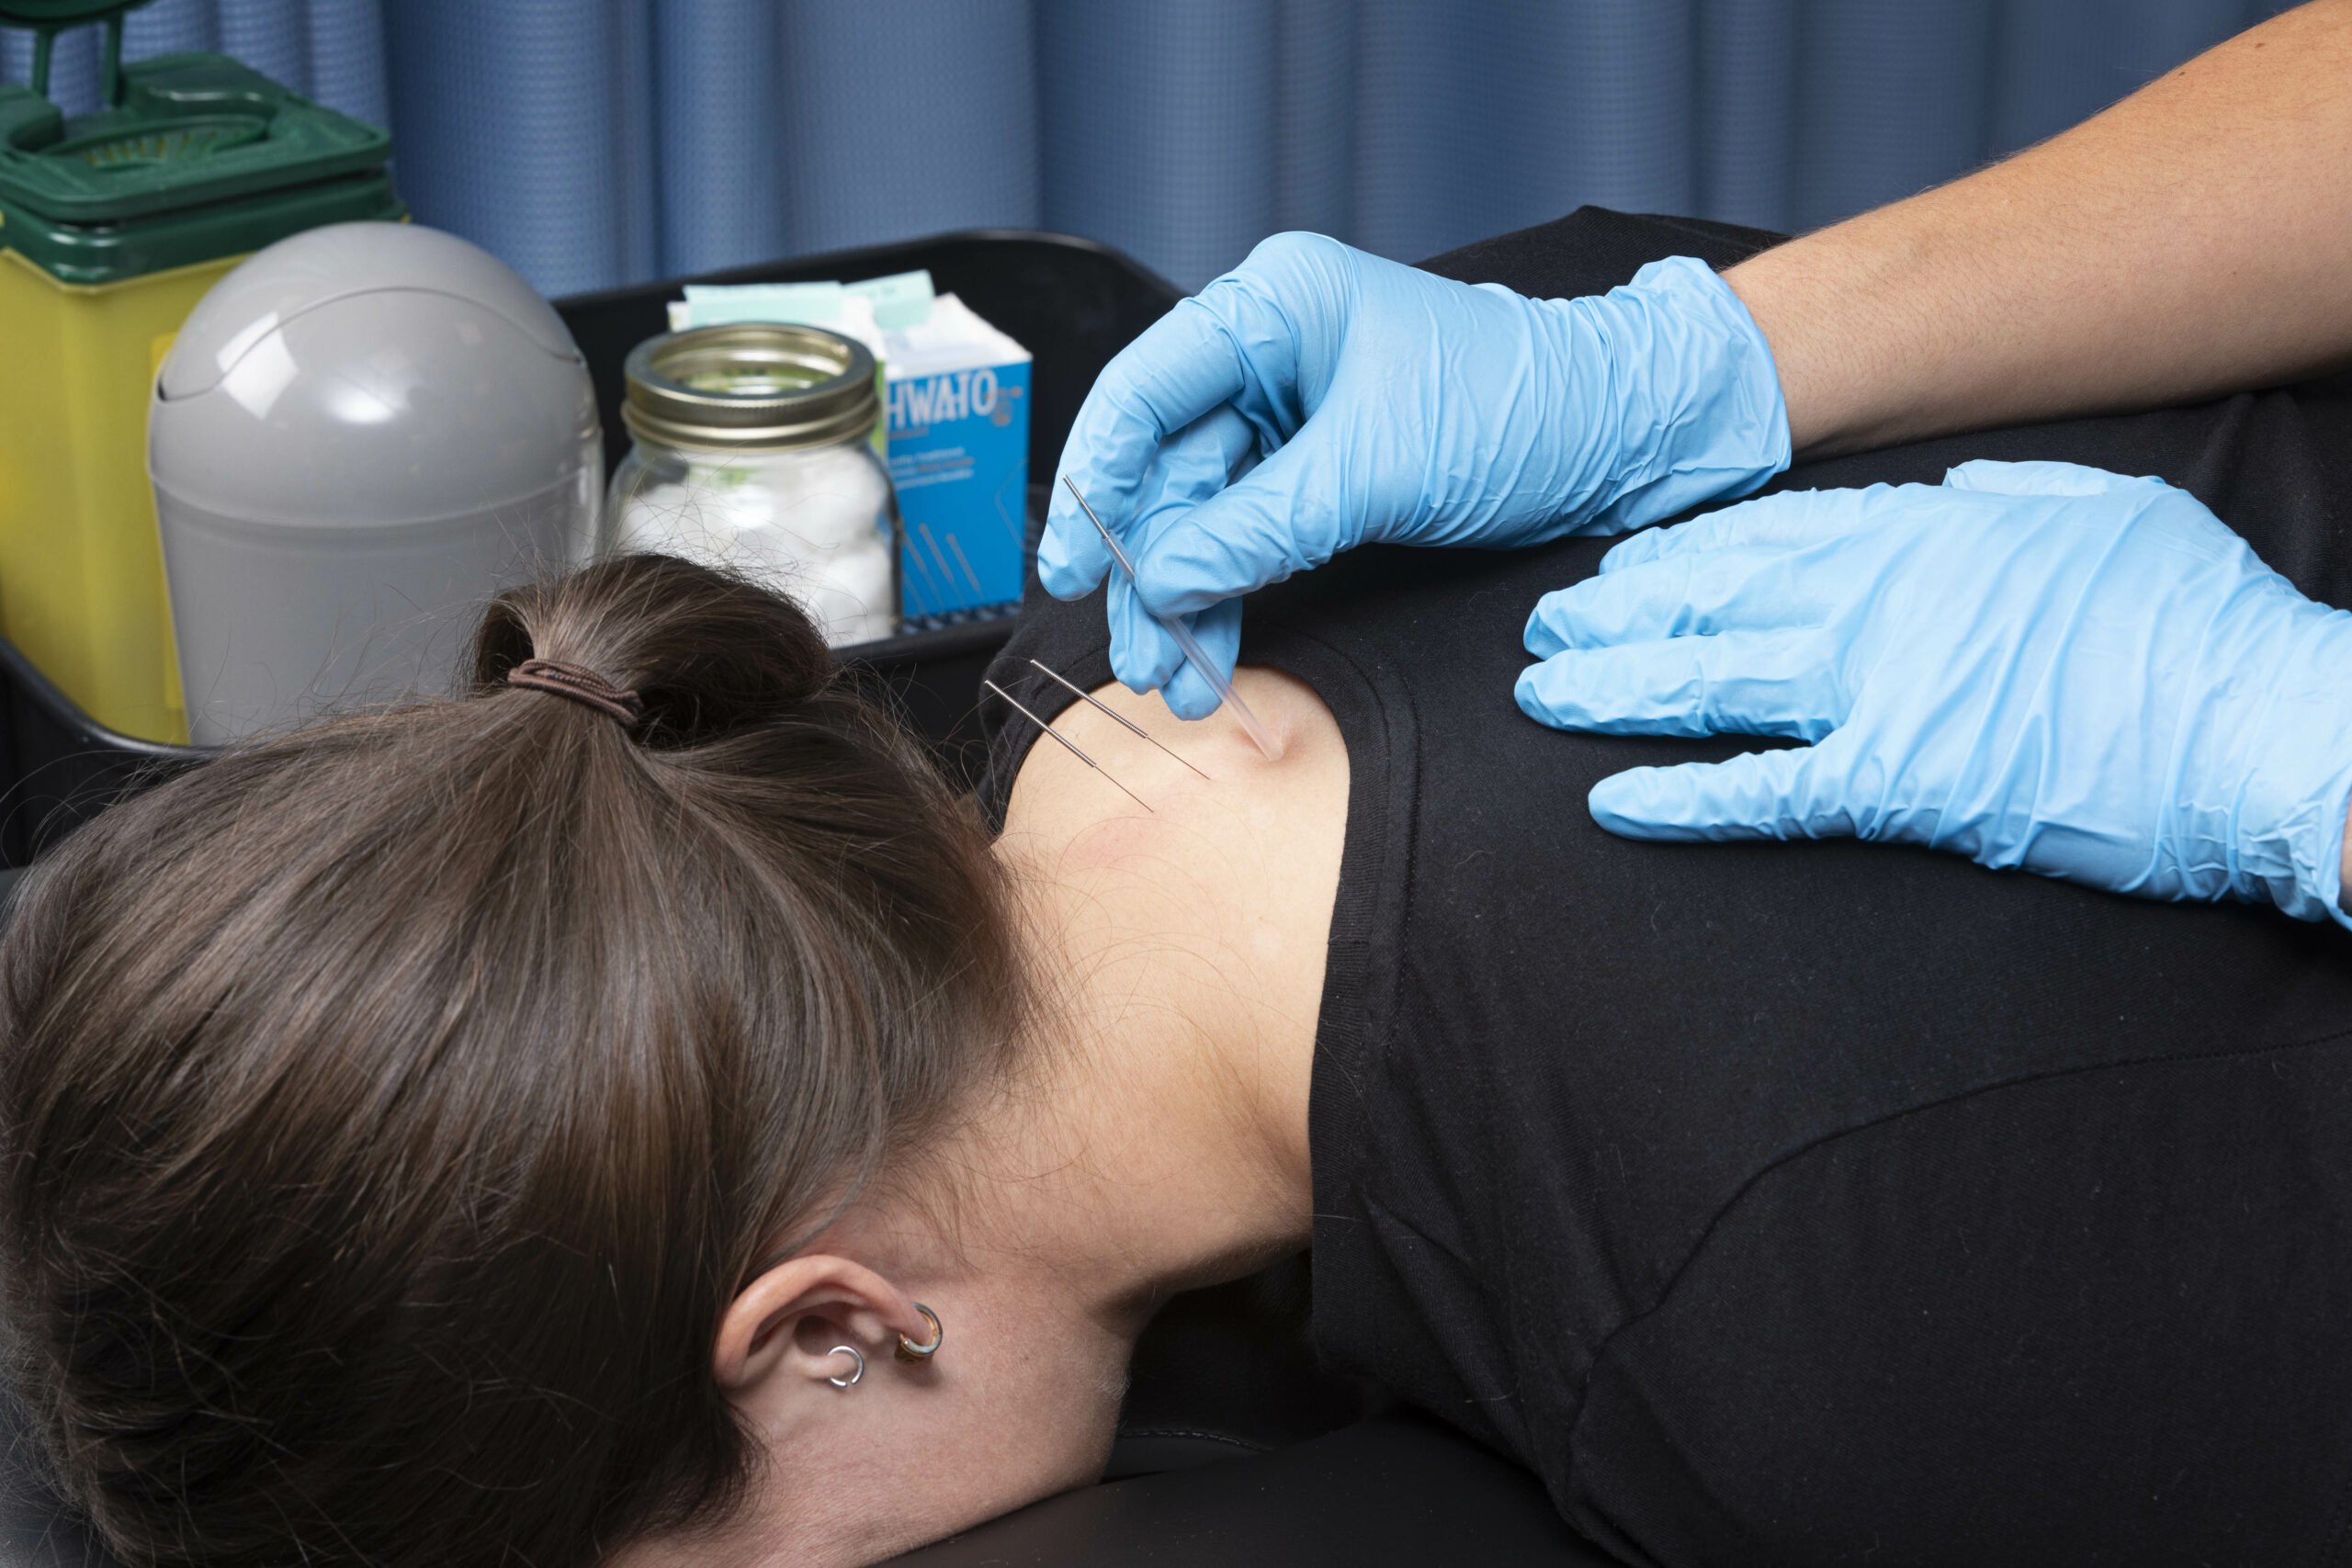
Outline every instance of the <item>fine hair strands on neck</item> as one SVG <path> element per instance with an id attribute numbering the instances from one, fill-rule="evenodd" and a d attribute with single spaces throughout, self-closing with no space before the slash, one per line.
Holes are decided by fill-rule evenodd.
<path id="1" fill-rule="evenodd" d="M 899 1181 L 930 1140 L 1006 1078 L 1026 1000 L 1008 893 L 974 812 L 883 710 L 844 682 L 808 618 L 780 596 L 675 558 L 627 556 L 497 599 L 477 637 L 469 695 L 336 719 L 231 751 L 97 817 L 36 869 L 0 949 L 0 1302 L 18 1388 L 56 1480 L 131 1564 L 576 1565 L 650 1529 L 714 1527 L 741 1498 L 759 1454 L 711 1374 L 710 1337 L 737 1290 L 880 1172 Z M 580 667 L 642 705 L 639 723 L 503 677 L 532 658 Z"/>

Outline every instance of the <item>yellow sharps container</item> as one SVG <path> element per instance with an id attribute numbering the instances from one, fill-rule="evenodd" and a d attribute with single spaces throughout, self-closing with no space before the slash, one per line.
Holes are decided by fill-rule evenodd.
<path id="1" fill-rule="evenodd" d="M 334 222 L 404 216 L 383 169 L 390 146 L 386 132 L 322 107 L 220 54 L 186 53 L 121 63 L 121 16 L 141 0 L 0 0 L 0 23 L 37 28 L 32 87 L 0 86 L 0 632 L 102 726 L 144 739 L 187 739 L 155 516 L 144 465 L 150 385 L 175 331 L 211 284 L 249 253 L 299 231 Z M 45 98 L 50 42 L 59 28 L 94 22 L 105 26 L 105 108 L 70 120 Z"/>

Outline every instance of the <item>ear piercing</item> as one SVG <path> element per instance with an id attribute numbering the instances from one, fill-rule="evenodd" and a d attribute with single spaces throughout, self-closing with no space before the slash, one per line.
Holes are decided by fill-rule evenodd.
<path id="1" fill-rule="evenodd" d="M 937 1314 L 923 1303 L 914 1303 L 914 1308 L 931 1324 L 932 1335 L 929 1344 L 920 1344 L 904 1335 L 899 1335 L 894 1353 L 897 1359 L 905 1363 L 920 1365 L 936 1354 L 944 1342 L 944 1328 Z M 848 1376 L 831 1376 L 826 1380 L 836 1388 L 848 1389 L 861 1381 L 867 1368 L 864 1353 L 854 1346 L 844 1344 L 833 1347 L 827 1354 L 833 1356 L 846 1356 L 852 1359 L 853 1365 Z"/>
<path id="2" fill-rule="evenodd" d="M 936 1314 L 922 1303 L 913 1303 L 915 1310 L 928 1321 L 933 1331 L 929 1344 L 919 1344 L 904 1334 L 899 1337 L 894 1354 L 898 1360 L 910 1364 L 920 1364 L 926 1361 L 937 1352 L 944 1341 L 944 1328 Z"/>

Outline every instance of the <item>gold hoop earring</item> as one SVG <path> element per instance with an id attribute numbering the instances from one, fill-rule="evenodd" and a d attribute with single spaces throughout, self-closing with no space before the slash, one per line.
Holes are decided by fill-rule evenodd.
<path id="1" fill-rule="evenodd" d="M 919 1344 L 905 1335 L 899 1336 L 894 1353 L 897 1359 L 908 1364 L 921 1364 L 935 1355 L 944 1341 L 944 1328 L 938 1316 L 932 1309 L 920 1303 L 913 1303 L 914 1307 L 931 1325 L 933 1335 L 928 1345 Z"/>

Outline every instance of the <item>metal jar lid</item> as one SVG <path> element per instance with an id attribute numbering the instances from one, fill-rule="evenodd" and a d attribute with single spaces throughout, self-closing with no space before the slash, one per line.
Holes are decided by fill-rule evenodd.
<path id="1" fill-rule="evenodd" d="M 872 430 L 880 413 L 874 356 L 864 345 L 842 334 L 806 325 L 746 322 L 695 328 L 657 336 L 641 343 L 627 356 L 623 420 L 637 439 L 660 445 L 710 448 L 792 447 L 826 445 L 861 437 Z"/>

